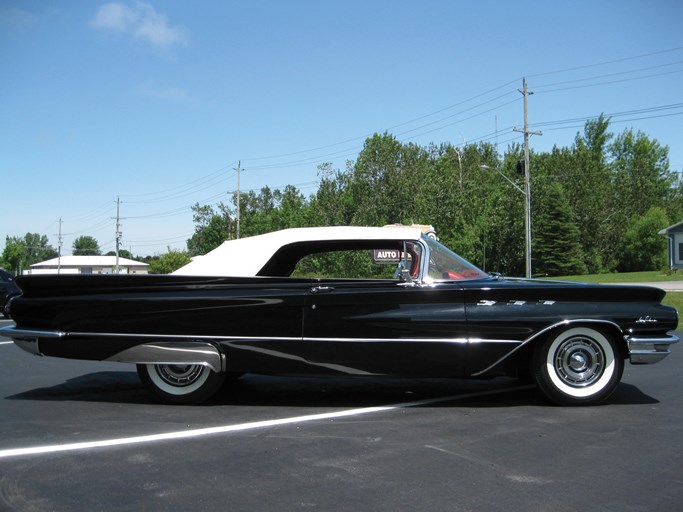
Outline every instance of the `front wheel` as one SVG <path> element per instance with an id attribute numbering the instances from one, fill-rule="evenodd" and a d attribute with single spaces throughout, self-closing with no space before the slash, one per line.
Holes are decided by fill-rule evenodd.
<path id="1" fill-rule="evenodd" d="M 585 327 L 574 327 L 561 332 L 538 346 L 534 354 L 533 367 L 535 380 L 539 388 L 549 399 L 561 405 L 594 405 L 604 400 L 612 394 L 619 383 L 623 372 L 624 362 L 614 341 L 599 331 Z"/>
<path id="2" fill-rule="evenodd" d="M 207 366 L 200 365 L 138 364 L 137 371 L 141 380 L 153 395 L 162 402 L 175 405 L 190 404 L 199 404 L 209 399 L 221 386 L 225 379 L 225 373 L 215 373 Z"/>

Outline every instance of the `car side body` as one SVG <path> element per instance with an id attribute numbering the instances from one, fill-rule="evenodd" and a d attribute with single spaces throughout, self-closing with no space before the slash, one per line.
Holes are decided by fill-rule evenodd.
<path id="1" fill-rule="evenodd" d="M 46 356 L 136 363 L 142 380 L 161 401 L 172 403 L 198 403 L 213 395 L 226 376 L 244 374 L 381 376 L 483 378 L 503 375 L 532 378 L 550 399 L 560 404 L 587 405 L 602 402 L 617 388 L 626 359 L 633 364 L 655 363 L 665 357 L 678 338 L 668 333 L 678 325 L 677 311 L 660 303 L 665 293 L 657 288 L 638 286 L 611 286 L 490 276 L 465 261 L 416 228 L 297 228 L 227 243 L 172 275 L 59 275 L 19 277 L 22 294 L 12 299 L 7 310 L 17 325 L 2 330 L 22 349 Z M 329 259 L 346 270 L 368 264 L 355 259 L 368 255 L 396 275 L 363 278 L 298 276 L 302 260 L 314 268 L 330 254 L 353 254 L 352 260 Z M 378 261 L 383 254 L 394 254 L 394 261 Z"/>

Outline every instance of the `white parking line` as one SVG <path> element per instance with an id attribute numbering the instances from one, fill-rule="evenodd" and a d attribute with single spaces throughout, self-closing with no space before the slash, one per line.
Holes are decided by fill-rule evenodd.
<path id="1" fill-rule="evenodd" d="M 159 434 L 129 437 L 87 442 L 72 443 L 0 450 L 0 458 L 67 452 L 156 442 L 161 441 L 185 439 L 278 426 L 296 424 L 383 412 L 438 403 L 515 391 L 530 388 L 534 386 L 520 386 L 514 388 L 481 392 L 422 400 L 391 405 L 362 408 L 279 419 L 196 429 Z"/>
<path id="2" fill-rule="evenodd" d="M 2 341 L 1 343 L 0 341 L 0 345 L 8 344 L 12 344 L 15 342 L 11 341 Z"/>

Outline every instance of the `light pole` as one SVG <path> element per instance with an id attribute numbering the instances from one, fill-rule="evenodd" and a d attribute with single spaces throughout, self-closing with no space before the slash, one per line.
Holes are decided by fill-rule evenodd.
<path id="1" fill-rule="evenodd" d="M 523 189 L 515 183 L 497 168 L 492 168 L 487 165 L 480 165 L 480 169 L 490 170 L 492 169 L 499 173 L 504 179 L 525 197 L 525 218 L 526 262 L 526 277 L 531 278 L 531 210 L 529 173 L 525 171 L 525 188 Z"/>

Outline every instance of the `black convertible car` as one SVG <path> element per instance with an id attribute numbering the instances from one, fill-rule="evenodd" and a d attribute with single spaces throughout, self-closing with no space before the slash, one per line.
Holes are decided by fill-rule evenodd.
<path id="1" fill-rule="evenodd" d="M 0 269 L 0 314 L 4 309 L 4 307 L 9 298 L 12 296 L 20 293 L 18 286 L 16 285 L 14 276 L 8 272 L 1 268 Z"/>
<path id="2" fill-rule="evenodd" d="M 171 275 L 70 275 L 28 276 L 17 279 L 23 293 L 10 300 L 5 311 L 17 324 L 1 331 L 30 353 L 56 357 L 136 363 L 140 378 L 160 401 L 178 404 L 203 402 L 216 392 L 226 377 L 244 374 L 454 377 L 484 378 L 503 375 L 533 379 L 549 399 L 563 405 L 593 405 L 607 398 L 619 383 L 626 359 L 633 364 L 654 363 L 664 358 L 678 338 L 667 333 L 677 327 L 677 310 L 661 304 L 664 292 L 655 288 L 635 286 L 608 286 L 510 278 L 487 275 L 414 227 L 332 227 L 291 229 L 228 242 Z"/>

